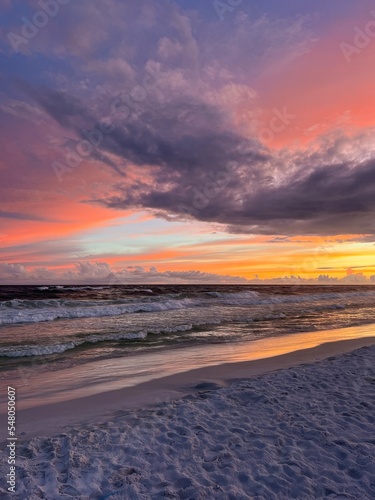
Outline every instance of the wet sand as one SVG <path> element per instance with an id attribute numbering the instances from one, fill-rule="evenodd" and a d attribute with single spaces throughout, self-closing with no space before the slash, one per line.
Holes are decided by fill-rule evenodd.
<path id="1" fill-rule="evenodd" d="M 265 373 L 320 360 L 375 343 L 375 331 L 374 324 L 337 330 L 296 334 L 234 345 L 214 345 L 180 349 L 162 353 L 150 354 L 131 358 L 123 358 L 102 362 L 92 363 L 79 367 L 79 371 L 86 371 L 84 379 L 74 368 L 66 373 L 41 374 L 34 380 L 30 379 L 27 384 L 17 388 L 17 432 L 21 441 L 37 435 L 51 435 L 61 431 L 71 425 L 103 422 L 115 411 L 141 408 L 176 399 L 198 391 L 197 384 L 212 383 L 219 387 L 224 387 L 236 380 L 255 377 Z M 4 427 L 0 439 L 4 442 Z M 134 370 L 137 365 L 138 372 L 129 374 Z M 36 397 L 32 392 L 39 389 Z M 86 383 L 89 376 L 91 383 Z M 95 373 L 99 378 L 95 379 Z"/>
<path id="2" fill-rule="evenodd" d="M 372 499 L 375 485 L 375 442 L 374 437 L 375 415 L 375 345 L 359 348 L 375 343 L 374 337 L 325 344 L 266 359 L 240 362 L 202 368 L 146 382 L 140 385 L 56 404 L 24 410 L 17 424 L 18 429 L 27 428 L 40 436 L 19 442 L 17 448 L 17 493 L 19 498 L 52 498 L 61 500 L 122 499 L 158 500 L 163 498 L 190 499 L 232 499 L 289 500 L 293 498 Z M 4 478 L 8 467 L 5 460 L 0 467 L 0 493 L 5 500 L 13 498 L 6 493 Z M 61 433 L 48 437 L 56 428 Z M 70 423 L 63 433 L 61 426 Z M 82 422 L 76 421 L 80 412 Z M 69 416 L 75 418 L 74 426 Z"/>

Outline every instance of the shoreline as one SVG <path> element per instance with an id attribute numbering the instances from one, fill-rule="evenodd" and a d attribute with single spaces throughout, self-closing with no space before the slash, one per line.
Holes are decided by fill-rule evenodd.
<path id="1" fill-rule="evenodd" d="M 207 369 L 195 370 L 208 376 L 191 392 L 192 373 L 184 372 L 186 396 L 149 407 L 112 412 L 110 417 L 91 425 L 76 425 L 54 437 L 36 437 L 25 442 L 18 442 L 17 469 L 18 477 L 17 492 L 20 498 L 107 499 L 119 500 L 124 498 L 155 499 L 169 498 L 202 500 L 208 498 L 287 500 L 294 498 L 373 499 L 375 479 L 374 452 L 375 342 L 373 338 L 331 343 L 266 360 L 270 366 L 258 366 L 253 362 L 249 373 L 249 362 L 237 363 L 228 372 L 228 366 L 210 367 L 218 383 L 209 379 Z M 0 493 L 5 493 L 5 475 L 8 467 L 5 461 L 0 466 Z M 372 346 L 359 348 L 364 343 Z"/>
<path id="2" fill-rule="evenodd" d="M 39 435 L 48 436 L 59 434 L 73 426 L 84 426 L 97 425 L 122 412 L 144 409 L 163 403 L 179 399 L 202 391 L 225 387 L 236 381 L 256 378 L 260 376 L 281 370 L 306 364 L 310 364 L 364 347 L 375 345 L 375 329 L 374 336 L 362 337 L 321 343 L 315 346 L 280 354 L 247 361 L 237 361 L 192 369 L 157 378 L 153 378 L 139 384 L 64 401 L 17 410 L 17 432 L 20 443 Z M 5 443 L 5 436 L 1 435 L 0 442 Z M 0 414 L 0 418 L 5 418 L 5 414 Z"/>

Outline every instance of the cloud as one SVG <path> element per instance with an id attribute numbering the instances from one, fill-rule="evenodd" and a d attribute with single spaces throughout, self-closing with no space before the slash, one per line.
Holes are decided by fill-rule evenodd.
<path id="1" fill-rule="evenodd" d="M 267 15 L 255 16 L 251 13 L 243 12 L 233 18 L 233 22 L 219 23 L 214 23 L 206 27 L 206 33 L 207 39 L 215 40 L 214 44 L 206 43 L 204 53 L 208 60 L 218 60 L 222 66 L 234 71 L 241 81 L 246 82 L 250 76 L 262 74 L 273 78 L 274 72 L 307 52 L 316 40 L 313 30 L 314 16 L 297 16 L 293 18 L 274 18 Z"/>
<path id="2" fill-rule="evenodd" d="M 206 283 L 217 283 L 228 284 L 233 283 L 244 284 L 250 282 L 246 278 L 198 271 L 194 270 L 186 271 L 167 271 L 159 272 L 155 267 L 151 267 L 147 270 L 141 266 L 130 266 L 119 272 L 113 272 L 109 277 L 111 283 L 189 283 L 193 284 Z"/>
<path id="3" fill-rule="evenodd" d="M 317 278 L 306 279 L 299 276 L 285 276 L 281 278 L 267 279 L 259 279 L 256 275 L 255 279 L 249 279 L 239 276 L 234 276 L 203 272 L 195 270 L 179 271 L 159 271 L 155 266 L 147 269 L 142 266 L 129 266 L 121 270 L 113 269 L 108 263 L 100 261 L 86 261 L 76 263 L 72 269 L 64 272 L 46 268 L 29 268 L 20 264 L 14 264 L 0 263 L 0 284 L 132 284 L 272 284 L 354 284 L 370 284 L 375 283 L 375 275 L 367 277 L 360 273 L 356 273 L 352 269 L 348 269 L 345 276 L 341 278 L 333 277 L 327 274 L 321 275 Z"/>
<path id="4" fill-rule="evenodd" d="M 12 219 L 17 220 L 36 221 L 40 221 L 47 222 L 45 221 L 50 221 L 52 220 L 41 216 L 34 215 L 22 213 L 12 212 L 0 211 L 0 218 Z"/>
<path id="5" fill-rule="evenodd" d="M 30 122 L 32 122 L 38 125 L 43 123 L 43 114 L 39 108 L 28 103 L 20 100 L 8 99 L 2 105 L 0 102 L 0 111 L 18 117 L 22 118 Z"/>
<path id="6" fill-rule="evenodd" d="M 88 261 L 76 263 L 74 267 L 70 270 L 62 272 L 52 270 L 44 267 L 34 269 L 26 267 L 20 264 L 12 264 L 4 263 L 0 264 L 0 283 L 6 284 L 29 283 L 47 283 L 51 284 L 68 283 L 77 283 L 81 284 L 94 283 L 118 284 L 153 283 L 161 284 L 164 283 L 235 283 L 250 283 L 246 278 L 202 272 L 194 270 L 188 271 L 158 271 L 154 266 L 147 269 L 141 266 L 130 266 L 119 271 L 111 268 L 108 263 L 99 261 L 94 262 Z"/>
<path id="7" fill-rule="evenodd" d="M 82 279 L 87 278 L 91 279 L 96 278 L 106 278 L 111 274 L 111 269 L 109 265 L 105 262 L 80 262 L 76 264 L 76 272 L 72 276 L 78 279 Z"/>
<path id="8" fill-rule="evenodd" d="M 129 266 L 119 271 L 111 268 L 107 262 L 80 262 L 75 265 L 75 270 L 64 273 L 63 277 L 83 283 L 90 282 L 99 282 L 116 284 L 117 283 L 129 284 L 140 283 L 239 283 L 248 283 L 248 280 L 242 277 L 236 277 L 192 270 L 190 271 L 159 271 L 154 266 L 147 269 L 141 266 Z"/>
<path id="9" fill-rule="evenodd" d="M 38 280 L 44 281 L 45 280 L 53 280 L 57 278 L 56 274 L 52 270 L 45 268 L 36 268 L 31 271 L 24 266 L 17 263 L 13 264 L 5 263 L 0 263 L 0 283 L 2 282 L 6 284 L 13 284 L 19 282 L 38 282 Z"/>
<path id="10" fill-rule="evenodd" d="M 276 152 L 265 147 L 255 135 L 260 106 L 259 97 L 248 82 L 255 75 L 271 75 L 277 70 L 308 51 L 315 39 L 311 27 L 314 19 L 307 17 L 273 19 L 269 16 L 250 17 L 244 7 L 226 23 L 219 23 L 217 19 L 203 23 L 196 12 L 183 12 L 175 3 L 144 1 L 133 3 L 105 0 L 99 3 L 83 1 L 76 5 L 68 5 L 30 43 L 29 50 L 47 55 L 58 54 L 64 62 L 62 74 L 51 75 L 59 84 L 56 90 L 25 82 L 22 87 L 26 95 L 52 118 L 70 136 L 61 138 L 61 150 L 66 157 L 66 148 L 73 148 L 87 137 L 86 131 L 98 128 L 101 121 L 109 118 L 114 127 L 84 160 L 110 166 L 114 182 L 105 187 L 102 194 L 82 201 L 99 204 L 115 210 L 145 209 L 167 219 L 191 219 L 220 224 L 230 232 L 292 236 L 296 235 L 375 234 L 374 211 L 375 164 L 371 137 L 327 137 L 309 150 L 287 150 Z M 126 118 L 113 111 L 113 100 L 120 97 L 127 110 Z M 8 113 L 34 113 L 34 107 L 7 106 Z M 144 77 L 150 72 L 158 74 L 152 89 L 143 87 Z"/>
<path id="11" fill-rule="evenodd" d="M 0 280 L 15 279 L 15 280 L 29 278 L 30 276 L 29 272 L 26 270 L 24 266 L 20 264 L 16 264 L 0 263 Z"/>
<path id="12" fill-rule="evenodd" d="M 22 82 L 18 84 L 24 91 L 28 95 L 36 102 L 62 127 L 73 130 L 78 130 L 84 127 L 89 123 L 93 123 L 94 118 L 85 105 L 84 105 L 76 98 L 63 91 L 52 90 L 47 88 L 38 88 L 25 82 Z"/>
<path id="13" fill-rule="evenodd" d="M 244 138 L 225 127 L 225 123 L 217 112 L 214 125 L 208 117 L 215 116 L 215 110 L 204 105 L 194 108 L 190 104 L 186 106 L 186 113 L 197 125 L 195 130 L 189 126 L 189 121 L 176 123 L 173 128 L 169 118 L 174 108 L 174 115 L 178 117 L 177 106 L 172 104 L 163 108 L 154 117 L 150 112 L 144 122 L 139 119 L 128 124 L 116 134 L 116 144 L 107 146 L 109 150 L 134 164 L 153 166 L 148 172 L 151 178 L 147 183 L 139 181 L 115 186 L 118 194 L 95 201 L 115 209 L 126 209 L 132 207 L 156 210 L 158 215 L 194 218 L 203 221 L 227 225 L 229 232 L 288 235 L 330 235 L 345 234 L 370 235 L 375 234 L 375 197 L 375 158 L 361 160 L 360 155 L 340 152 L 343 144 L 343 139 L 329 141 L 329 147 L 322 145 L 314 157 L 310 152 L 284 152 L 282 157 L 276 153 L 266 152 L 259 143 Z"/>
<path id="14" fill-rule="evenodd" d="M 112 195 L 88 200 L 118 210 L 133 208 L 148 209 L 165 218 L 194 218 L 202 221 L 219 223 L 228 227 L 228 231 L 236 233 L 295 235 L 375 234 L 374 216 L 375 212 L 375 160 L 372 152 L 370 132 L 354 138 L 341 135 L 326 135 L 310 150 L 284 150 L 280 152 L 269 150 L 256 138 L 247 137 L 234 127 L 225 106 L 215 105 L 196 97 L 162 92 L 162 95 L 150 95 L 124 120 L 113 117 L 114 130 L 105 136 L 97 148 L 96 159 L 111 158 L 110 163 L 116 173 L 128 177 L 122 182 L 113 183 Z M 99 123 L 100 117 L 93 117 L 83 103 L 55 91 L 35 94 L 39 101 L 58 123 L 79 133 L 79 123 Z"/>

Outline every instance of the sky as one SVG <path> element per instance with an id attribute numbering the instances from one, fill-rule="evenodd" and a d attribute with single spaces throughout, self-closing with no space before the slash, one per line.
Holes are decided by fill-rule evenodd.
<path id="1" fill-rule="evenodd" d="M 246 283 L 250 282 L 375 283 L 375 89 L 375 1 L 329 0 L 208 0 L 142 0 L 125 2 L 118 0 L 0 0 L 0 284 L 80 282 L 143 283 Z"/>

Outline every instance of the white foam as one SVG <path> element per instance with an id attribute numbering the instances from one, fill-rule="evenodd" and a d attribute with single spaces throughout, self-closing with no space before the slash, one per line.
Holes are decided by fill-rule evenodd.
<path id="1" fill-rule="evenodd" d="M 338 309 L 344 309 L 348 300 L 358 300 L 363 299 L 369 303 L 375 299 L 374 291 L 291 295 L 269 294 L 252 291 L 243 291 L 234 293 L 206 292 L 202 297 L 188 298 L 178 298 L 170 295 L 142 298 L 135 300 L 131 298 L 113 301 L 58 299 L 29 300 L 15 299 L 0 303 L 0 325 L 20 323 L 34 323 L 50 321 L 58 319 L 91 318 L 113 316 L 143 312 L 148 313 L 174 310 L 215 306 L 268 306 L 284 304 L 303 304 L 304 306 Z M 152 290 L 145 289 L 141 291 L 152 294 Z"/>
<path id="2" fill-rule="evenodd" d="M 0 356 L 12 358 L 19 357 L 24 357 L 41 356 L 61 353 L 78 347 L 84 344 L 93 344 L 103 342 L 108 342 L 125 340 L 144 339 L 150 334 L 164 334 L 178 332 L 184 332 L 192 330 L 194 327 L 209 324 L 219 323 L 221 321 L 215 320 L 208 320 L 206 321 L 197 322 L 194 324 L 183 324 L 174 326 L 148 329 L 136 332 L 121 333 L 115 334 L 93 335 L 88 335 L 81 339 L 65 342 L 60 342 L 55 344 L 41 345 L 8 346 L 0 349 Z"/>
<path id="3" fill-rule="evenodd" d="M 180 309 L 197 306 L 197 302 L 192 299 L 138 302 L 113 303 L 73 301 L 54 299 L 28 301 L 24 300 L 14 299 L 8 303 L 12 307 L 6 307 L 3 302 L 1 305 L 1 312 L 0 325 L 20 323 L 35 323 L 55 320 L 60 319 L 89 318 L 113 316 L 139 312 L 155 312 Z"/>

